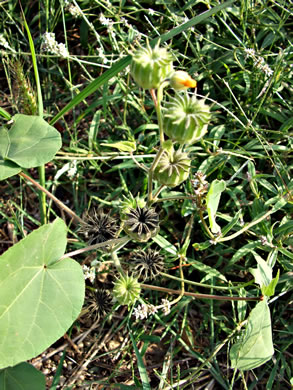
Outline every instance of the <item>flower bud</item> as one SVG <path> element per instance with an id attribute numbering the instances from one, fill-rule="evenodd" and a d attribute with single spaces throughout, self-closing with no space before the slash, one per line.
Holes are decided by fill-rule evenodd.
<path id="1" fill-rule="evenodd" d="M 171 75 L 170 80 L 170 86 L 176 90 L 185 90 L 189 88 L 194 88 L 197 86 L 197 82 L 193 79 L 190 76 L 187 72 L 183 71 L 176 71 Z"/>
<path id="2" fill-rule="evenodd" d="M 114 297 L 115 297 L 119 304 L 123 305 L 127 305 L 129 306 L 133 304 L 139 298 L 140 292 L 140 285 L 137 279 L 131 276 L 126 275 L 122 276 L 122 274 L 117 280 L 114 285 L 113 292 Z"/>
<path id="3" fill-rule="evenodd" d="M 164 48 L 159 48 L 158 44 L 153 48 L 150 47 L 149 43 L 147 43 L 147 47 L 143 48 L 140 48 L 134 52 L 132 59 L 131 68 L 131 74 L 134 79 L 139 86 L 145 89 L 157 88 L 160 84 L 173 69 L 173 65 L 172 62 L 173 58 L 171 54 Z"/>
<path id="4" fill-rule="evenodd" d="M 154 172 L 154 179 L 158 181 L 162 185 L 173 187 L 177 186 L 186 180 L 189 176 L 191 160 L 188 156 L 188 154 L 181 151 L 173 151 L 175 150 L 169 152 L 165 151 L 160 160 Z"/>
<path id="5" fill-rule="evenodd" d="M 204 99 L 198 100 L 195 95 L 191 97 L 186 93 L 182 95 L 178 94 L 167 103 L 167 106 L 164 110 L 163 125 L 164 131 L 172 140 L 181 144 L 192 144 L 201 139 L 207 131 L 207 127 L 211 117 L 210 108 L 204 101 Z"/>

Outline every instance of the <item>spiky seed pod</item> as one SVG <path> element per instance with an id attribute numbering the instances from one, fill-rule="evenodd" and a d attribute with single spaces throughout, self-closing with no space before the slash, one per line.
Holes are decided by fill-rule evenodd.
<path id="1" fill-rule="evenodd" d="M 171 73 L 173 69 L 173 65 L 172 64 L 173 58 L 170 52 L 169 52 L 164 48 L 160 48 L 158 43 L 153 49 L 150 46 L 148 42 L 146 47 L 142 47 L 137 50 L 133 53 L 131 67 L 131 74 L 134 79 L 139 86 L 146 89 L 158 88 L 161 82 L 165 79 L 167 75 Z"/>
<path id="2" fill-rule="evenodd" d="M 172 140 L 181 144 L 192 144 L 201 139 L 207 131 L 207 127 L 211 117 L 210 108 L 204 101 L 204 99 L 198 100 L 194 94 L 191 98 L 187 93 L 182 94 L 178 94 L 168 102 L 164 110 L 163 125 L 164 131 Z"/>
<path id="3" fill-rule="evenodd" d="M 88 300 L 87 301 L 88 304 L 83 311 L 85 313 L 83 314 L 88 313 L 92 317 L 92 321 L 94 321 L 99 317 L 104 317 L 108 314 L 111 313 L 113 306 L 113 298 L 111 294 L 108 290 L 102 289 L 98 289 L 93 293 L 91 293 Z"/>
<path id="4" fill-rule="evenodd" d="M 144 280 L 149 279 L 151 280 L 156 278 L 160 273 L 164 271 L 165 266 L 164 262 L 164 258 L 159 252 L 152 249 L 149 249 L 145 251 L 141 250 L 133 254 L 130 260 L 131 262 L 131 267 L 133 272 L 135 276 Z"/>
<path id="5" fill-rule="evenodd" d="M 96 293 L 95 294 L 95 298 L 97 306 L 97 310 L 100 315 L 104 317 L 105 316 L 110 313 L 113 307 L 113 299 L 111 294 L 108 290 L 102 289 L 97 289 Z"/>
<path id="6" fill-rule="evenodd" d="M 152 237 L 158 234 L 160 228 L 159 225 L 159 216 L 155 209 L 146 207 L 142 208 L 138 206 L 134 209 L 130 209 L 128 214 L 126 215 L 127 219 L 125 220 L 124 227 L 124 231 L 132 238 L 137 241 L 142 242 L 148 241 Z"/>
<path id="7" fill-rule="evenodd" d="M 160 160 L 154 172 L 154 179 L 158 181 L 160 185 L 165 185 L 169 187 L 174 187 L 182 183 L 188 178 L 190 170 L 191 161 L 187 154 L 179 150 L 177 151 L 172 150 L 169 152 L 165 151 Z"/>
<path id="8" fill-rule="evenodd" d="M 88 240 L 88 245 L 101 243 L 109 240 L 115 238 L 116 234 L 118 230 L 118 227 L 114 218 L 110 217 L 109 214 L 105 214 L 100 208 L 98 211 L 94 210 L 91 212 L 87 213 L 84 217 L 83 223 L 80 225 L 79 232 L 85 235 Z"/>
<path id="9" fill-rule="evenodd" d="M 135 209 L 137 206 L 141 208 L 144 208 L 146 205 L 146 203 L 144 199 L 137 196 L 135 199 L 131 193 L 127 196 L 129 197 L 123 196 L 123 201 L 120 201 L 120 212 L 122 221 L 127 219 L 127 215 L 130 211 L 131 209 Z"/>
<path id="10" fill-rule="evenodd" d="M 122 274 L 117 280 L 114 285 L 113 292 L 114 297 L 115 297 L 119 304 L 123 305 L 127 305 L 129 306 L 135 302 L 139 297 L 140 293 L 140 285 L 138 281 L 135 277 L 127 275 L 122 276 Z"/>
<path id="11" fill-rule="evenodd" d="M 196 80 L 192 79 L 190 75 L 187 72 L 183 71 L 176 71 L 171 75 L 170 80 L 170 86 L 176 90 L 185 90 L 189 88 L 194 88 L 198 85 L 197 84 Z"/>

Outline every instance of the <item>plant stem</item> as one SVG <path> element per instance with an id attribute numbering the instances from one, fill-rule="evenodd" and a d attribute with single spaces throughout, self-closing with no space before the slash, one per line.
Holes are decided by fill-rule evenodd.
<path id="1" fill-rule="evenodd" d="M 150 167 L 148 175 L 148 204 L 150 204 L 153 202 L 152 187 L 153 177 L 153 173 L 161 157 L 164 152 L 164 149 L 160 147 L 160 148 L 155 157 L 151 167 Z"/>
<path id="2" fill-rule="evenodd" d="M 206 231 L 212 240 L 216 239 L 215 238 L 213 234 L 211 232 L 205 221 L 202 210 L 199 207 L 199 215 L 203 226 Z"/>
<path id="3" fill-rule="evenodd" d="M 251 222 L 237 232 L 229 236 L 223 237 L 216 239 L 215 240 L 216 243 L 221 242 L 227 241 L 233 239 L 248 230 L 252 227 L 265 219 L 272 214 L 277 211 L 276 209 L 272 209 L 270 210 L 262 216 L 255 220 Z"/>
<path id="4" fill-rule="evenodd" d="M 124 237 L 122 238 L 114 239 L 105 241 L 105 242 L 100 243 L 89 246 L 64 254 L 59 260 L 62 260 L 66 258 L 75 256 L 85 252 L 112 245 L 116 244 L 120 245 L 122 244 L 126 244 L 129 240 L 129 238 L 128 237 Z"/>
<path id="5" fill-rule="evenodd" d="M 156 192 L 153 197 L 153 202 L 156 202 L 158 196 L 161 192 L 166 186 L 165 185 L 161 185 Z"/>
<path id="6" fill-rule="evenodd" d="M 260 301 L 263 299 L 262 296 L 258 297 L 237 297 L 225 296 L 221 296 L 206 294 L 200 294 L 188 292 L 184 292 L 184 296 L 189 296 L 200 299 L 208 299 L 229 301 Z M 145 284 L 140 284 L 140 287 L 144 289 L 154 290 L 168 293 L 172 294 L 176 294 L 180 295 L 182 291 L 170 289 L 162 287 L 149 285 Z"/>
<path id="7" fill-rule="evenodd" d="M 120 275 L 124 276 L 125 274 L 121 266 L 121 264 L 116 251 L 112 251 L 111 254 L 112 259 L 115 266 L 117 270 L 120 274 Z"/>
<path id="8" fill-rule="evenodd" d="M 38 195 L 39 196 L 40 210 L 41 220 L 42 224 L 46 224 L 47 223 L 46 206 L 46 193 L 41 190 Z M 45 167 L 46 166 L 42 165 L 38 167 L 39 180 L 40 184 L 44 189 L 46 184 L 45 173 Z"/>
<path id="9" fill-rule="evenodd" d="M 49 197 L 57 204 L 59 208 L 63 209 L 71 218 L 73 218 L 76 223 L 83 223 L 83 220 L 78 216 L 69 208 L 65 205 L 57 198 L 47 190 L 40 184 L 33 179 L 24 173 L 22 171 L 19 175 L 29 181 L 36 187 L 45 194 Z"/>
<path id="10" fill-rule="evenodd" d="M 185 279 L 184 282 L 187 284 L 189 284 L 205 288 L 207 288 L 212 289 L 210 288 L 221 290 L 233 290 L 242 288 L 253 284 L 254 282 L 255 281 L 251 281 L 246 283 L 240 284 L 242 285 L 227 287 L 229 286 L 217 286 L 200 283 Z M 160 271 L 160 275 L 161 275 L 168 278 L 182 282 L 181 278 L 171 275 L 161 272 Z"/>

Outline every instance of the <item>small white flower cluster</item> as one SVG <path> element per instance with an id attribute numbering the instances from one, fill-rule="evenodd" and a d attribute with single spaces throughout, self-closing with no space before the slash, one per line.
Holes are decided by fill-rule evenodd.
<path id="1" fill-rule="evenodd" d="M 77 172 L 77 160 L 72 160 L 74 161 L 70 162 L 68 171 L 67 172 L 67 176 L 71 179 L 72 179 L 76 176 Z"/>
<path id="2" fill-rule="evenodd" d="M 98 51 L 98 55 L 101 59 L 103 64 L 105 64 L 109 61 L 108 60 L 105 55 L 103 48 L 98 48 L 97 51 Z"/>
<path id="3" fill-rule="evenodd" d="M 84 274 L 84 278 L 85 280 L 89 279 L 92 284 L 93 284 L 93 283 L 95 279 L 95 267 L 89 267 L 85 265 L 82 266 L 82 267 Z"/>
<path id="4" fill-rule="evenodd" d="M 194 189 L 194 193 L 198 196 L 202 196 L 207 192 L 208 188 L 208 181 L 206 181 L 206 175 L 205 175 L 199 171 L 196 173 L 195 174 L 195 179 L 194 179 L 191 181 Z"/>
<path id="5" fill-rule="evenodd" d="M 163 308 L 162 308 L 164 315 L 168 315 L 170 313 L 171 309 L 171 304 L 169 300 L 167 299 L 162 299 L 162 302 Z"/>
<path id="6" fill-rule="evenodd" d="M 155 13 L 156 12 L 152 9 L 150 7 L 147 11 L 150 16 L 153 16 Z"/>
<path id="7" fill-rule="evenodd" d="M 259 56 L 256 54 L 254 49 L 250 48 L 246 48 L 244 49 L 245 55 L 246 53 L 245 59 L 252 58 L 254 61 L 253 66 L 258 69 L 262 71 L 267 77 L 270 77 L 273 73 L 273 71 L 265 61 L 263 57 Z"/>
<path id="8" fill-rule="evenodd" d="M 105 17 L 103 13 L 102 12 L 99 16 L 99 20 L 102 25 L 109 27 L 113 26 L 114 23 L 113 20 L 110 19 Z"/>
<path id="9" fill-rule="evenodd" d="M 48 52 L 52 54 L 55 54 L 63 58 L 65 58 L 69 57 L 69 54 L 67 49 L 64 43 L 57 43 L 54 33 L 47 32 L 43 34 L 41 48 L 42 51 Z"/>
<path id="10" fill-rule="evenodd" d="M 162 309 L 164 315 L 168 315 L 170 313 L 171 309 L 171 302 L 167 299 L 162 299 L 162 304 L 159 306 L 155 306 L 151 304 L 142 304 L 137 306 L 133 311 L 133 315 L 134 315 L 136 319 L 138 319 L 142 320 L 153 314 L 157 313 L 158 309 Z"/>
<path id="11" fill-rule="evenodd" d="M 142 305 L 138 305 L 138 307 L 134 308 L 133 313 L 133 315 L 137 318 L 135 319 L 140 319 L 142 320 L 146 318 L 150 315 L 152 315 L 156 313 L 157 312 L 157 308 L 153 305 L 149 304 L 140 304 Z"/>
<path id="12" fill-rule="evenodd" d="M 72 16 L 76 18 L 82 16 L 82 12 L 79 7 L 78 7 L 70 2 L 69 0 L 65 0 L 64 5 L 65 3 L 65 8 Z"/>
<path id="13" fill-rule="evenodd" d="M 11 48 L 10 47 L 8 43 L 3 34 L 0 34 L 0 45 L 7 49 Z"/>

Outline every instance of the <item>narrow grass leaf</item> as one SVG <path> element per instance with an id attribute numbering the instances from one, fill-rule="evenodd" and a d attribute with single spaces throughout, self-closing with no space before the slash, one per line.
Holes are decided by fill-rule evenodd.
<path id="1" fill-rule="evenodd" d="M 133 346 L 136 356 L 141 380 L 142 382 L 142 386 L 144 390 L 151 390 L 149 380 L 146 369 L 139 351 L 136 345 L 135 341 L 131 332 L 129 332 L 130 336 Z"/>
<path id="2" fill-rule="evenodd" d="M 36 55 L 33 40 L 24 14 L 22 11 L 22 16 L 24 21 L 24 25 L 28 36 L 30 49 L 32 57 L 33 66 L 37 90 L 38 102 L 38 111 L 40 116 L 42 117 L 43 115 L 43 102 L 41 89 L 41 85 L 38 71 Z"/>
<path id="3" fill-rule="evenodd" d="M 0 115 L 5 119 L 9 120 L 11 119 L 11 115 L 4 109 L 0 107 Z"/>
<path id="4" fill-rule="evenodd" d="M 173 245 L 167 240 L 163 237 L 159 235 L 158 235 L 154 237 L 153 236 L 153 241 L 157 243 L 160 247 L 173 255 L 177 256 L 177 250 L 175 246 Z"/>

